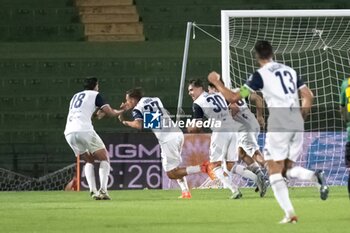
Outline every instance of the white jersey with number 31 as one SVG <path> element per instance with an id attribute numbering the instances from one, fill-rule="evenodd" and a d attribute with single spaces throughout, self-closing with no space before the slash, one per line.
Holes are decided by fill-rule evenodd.
<path id="1" fill-rule="evenodd" d="M 242 100 L 237 101 L 236 105 L 238 106 L 239 110 L 233 117 L 234 120 L 240 123 L 245 127 L 242 127 L 246 130 L 251 131 L 251 130 L 256 131 L 256 129 L 260 129 L 259 123 L 258 122 L 255 116 L 251 111 L 246 102 L 245 99 L 240 99 Z M 239 88 L 236 88 L 232 90 L 233 92 L 237 93 L 239 92 Z"/>

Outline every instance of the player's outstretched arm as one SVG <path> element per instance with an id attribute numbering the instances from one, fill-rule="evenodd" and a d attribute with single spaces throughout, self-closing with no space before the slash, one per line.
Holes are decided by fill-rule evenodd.
<path id="1" fill-rule="evenodd" d="M 255 103 L 256 107 L 256 117 L 258 121 L 260 126 L 263 128 L 265 127 L 264 112 L 264 102 L 263 98 L 256 93 L 251 93 L 250 98 L 251 101 Z"/>
<path id="2" fill-rule="evenodd" d="M 302 101 L 301 112 L 304 119 L 305 120 L 309 114 L 310 110 L 312 106 L 314 96 L 311 90 L 305 85 L 300 90 L 299 88 L 300 96 Z"/>
<path id="3" fill-rule="evenodd" d="M 97 110 L 96 115 L 97 119 L 99 119 L 99 120 L 106 116 L 106 112 L 105 114 L 102 110 Z"/>
<path id="4" fill-rule="evenodd" d="M 103 113 L 108 116 L 113 117 L 117 117 L 125 111 L 122 109 L 120 110 L 112 109 L 109 104 L 105 104 L 107 105 L 102 106 L 100 110 L 102 112 L 101 114 Z"/>
<path id="5" fill-rule="evenodd" d="M 142 129 L 142 120 L 135 120 L 133 121 L 122 121 L 123 124 L 130 127 L 138 129 Z"/>
<path id="6" fill-rule="evenodd" d="M 220 80 L 220 76 L 217 72 L 213 71 L 208 76 L 208 81 L 215 85 L 216 89 L 223 94 L 226 100 L 230 103 L 235 103 L 240 99 L 243 97 L 247 97 L 245 96 L 241 96 L 241 94 L 239 93 L 235 93 L 230 90 L 223 85 Z"/>

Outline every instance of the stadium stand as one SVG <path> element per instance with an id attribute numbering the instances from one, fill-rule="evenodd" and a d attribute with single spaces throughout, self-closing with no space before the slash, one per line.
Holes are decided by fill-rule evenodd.
<path id="1" fill-rule="evenodd" d="M 29 1 L 21 0 L 12 1 L 4 0 L 1 1 L 0 20 L 0 42 L 18 42 L 41 41 L 79 41 L 83 40 L 83 33 L 84 27 L 79 21 L 79 17 L 78 10 L 73 6 L 72 1 L 60 0 L 57 1 L 51 0 L 46 1 L 42 0 L 33 0 Z"/>
<path id="2" fill-rule="evenodd" d="M 58 169 L 73 162 L 74 158 L 70 149 L 66 144 L 63 134 L 68 103 L 73 93 L 81 88 L 81 82 L 84 77 L 94 75 L 100 78 L 101 92 L 112 106 L 117 107 L 123 99 L 125 90 L 135 86 L 143 86 L 147 94 L 157 96 L 163 99 L 164 104 L 174 111 L 177 101 L 178 89 L 182 60 L 186 22 L 191 21 L 207 24 L 219 24 L 220 9 L 262 9 L 293 8 L 348 8 L 349 4 L 347 0 L 325 1 L 308 1 L 296 0 L 289 4 L 284 5 L 273 0 L 263 3 L 257 0 L 225 0 L 213 2 L 209 0 L 181 0 L 175 1 L 153 0 L 134 0 L 136 7 L 124 7 L 125 12 L 132 14 L 138 12 L 141 22 L 134 20 L 135 32 L 144 32 L 145 42 L 110 42 L 106 43 L 84 42 L 85 33 L 101 30 L 96 27 L 92 29 L 86 26 L 80 21 L 78 8 L 73 0 L 0 0 L 1 5 L 0 14 L 0 72 L 2 76 L 0 83 L 0 167 L 7 168 L 17 172 L 38 177 Z M 211 70 L 220 70 L 220 44 L 197 35 L 198 42 L 192 45 L 189 56 L 199 58 L 189 62 L 188 72 L 195 77 L 201 77 Z M 98 132 L 125 132 L 129 131 L 113 118 L 95 123 Z M 118 10 L 100 8 L 106 13 L 118 13 Z M 90 13 L 94 10 L 86 6 L 79 12 Z M 183 106 L 190 106 L 191 101 L 185 97 Z M 206 53 L 198 53 L 204 47 Z M 87 22 L 87 17 L 82 20 Z"/>
<path id="3" fill-rule="evenodd" d="M 85 24 L 85 35 L 87 41 L 144 41 L 143 30 L 143 25 L 139 21 L 139 16 L 132 0 L 77 0 L 76 5 L 79 10 L 81 22 Z"/>

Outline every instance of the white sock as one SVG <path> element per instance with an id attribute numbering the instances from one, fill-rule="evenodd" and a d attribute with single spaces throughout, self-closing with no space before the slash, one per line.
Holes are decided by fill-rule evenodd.
<path id="1" fill-rule="evenodd" d="M 107 191 L 108 178 L 110 170 L 110 165 L 108 161 L 104 160 L 100 161 L 99 173 L 100 183 L 100 188 L 106 191 Z"/>
<path id="2" fill-rule="evenodd" d="M 95 176 L 94 165 L 91 163 L 86 163 L 84 169 L 85 176 L 90 190 L 90 192 L 97 192 Z"/>
<path id="3" fill-rule="evenodd" d="M 290 199 L 287 185 L 284 180 L 281 174 L 280 173 L 276 174 L 270 175 L 270 183 L 276 199 L 280 206 L 284 211 L 287 217 L 291 217 L 296 214 L 295 213 Z"/>
<path id="4" fill-rule="evenodd" d="M 243 177 L 251 180 L 255 182 L 257 181 L 257 175 L 253 173 L 253 172 L 247 169 L 244 166 L 240 165 L 236 165 L 232 168 L 232 172 L 237 174 Z"/>
<path id="5" fill-rule="evenodd" d="M 214 167 L 214 172 L 217 178 L 223 183 L 224 187 L 225 187 L 229 188 L 232 192 L 233 193 L 239 190 L 238 189 L 238 188 L 232 184 L 230 177 L 231 176 L 225 176 L 222 167 L 216 167 L 215 169 Z"/>
<path id="6" fill-rule="evenodd" d="M 190 166 L 186 167 L 186 170 L 187 174 L 193 174 L 201 172 L 201 169 L 199 165 L 195 166 Z"/>
<path id="7" fill-rule="evenodd" d="M 188 192 L 189 190 L 187 182 L 186 177 L 181 178 L 183 179 L 177 179 L 177 181 L 183 193 L 184 192 Z"/>
<path id="8" fill-rule="evenodd" d="M 228 176 L 231 183 L 233 179 L 234 178 L 233 175 L 232 171 L 228 171 L 227 166 L 222 166 L 224 174 L 226 173 Z M 228 188 L 223 182 L 223 188 L 226 189 Z"/>
<path id="9" fill-rule="evenodd" d="M 312 171 L 299 166 L 296 166 L 288 170 L 286 174 L 288 178 L 297 178 L 301 180 L 303 180 L 317 182 L 317 179 L 315 175 L 315 172 Z"/>

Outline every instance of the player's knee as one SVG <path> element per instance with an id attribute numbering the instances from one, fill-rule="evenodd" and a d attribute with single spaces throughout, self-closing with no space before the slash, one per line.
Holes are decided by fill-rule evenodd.
<path id="1" fill-rule="evenodd" d="M 177 172 L 177 168 L 176 168 L 172 170 L 167 172 L 168 173 L 166 173 L 169 179 L 178 179 L 183 178 L 179 176 Z"/>
<path id="2" fill-rule="evenodd" d="M 244 151 L 242 147 L 240 147 L 238 148 L 239 158 L 243 160 L 243 158 L 247 155 L 245 151 Z"/>
<path id="3" fill-rule="evenodd" d="M 169 179 L 177 179 L 176 173 L 175 175 L 173 172 L 167 172 L 167 175 Z"/>
<path id="4" fill-rule="evenodd" d="M 268 167 L 269 176 L 270 175 L 280 173 L 282 173 L 284 169 L 284 161 L 277 161 L 269 160 L 267 161 Z"/>
<path id="5" fill-rule="evenodd" d="M 253 157 L 252 155 L 253 159 L 259 162 L 265 162 L 265 161 L 260 151 L 261 150 L 256 150 L 253 155 Z"/>
<path id="6" fill-rule="evenodd" d="M 234 162 L 226 162 L 226 166 L 228 171 L 231 171 L 234 165 Z"/>
<path id="7" fill-rule="evenodd" d="M 81 155 L 80 154 L 80 158 L 86 162 L 87 163 L 94 163 L 94 159 L 93 156 L 89 155 L 91 154 L 85 153 Z"/>
<path id="8" fill-rule="evenodd" d="M 104 148 L 102 149 L 100 149 L 94 152 L 93 155 L 94 157 L 100 161 L 106 160 L 105 161 L 109 162 L 109 158 L 107 150 Z"/>

